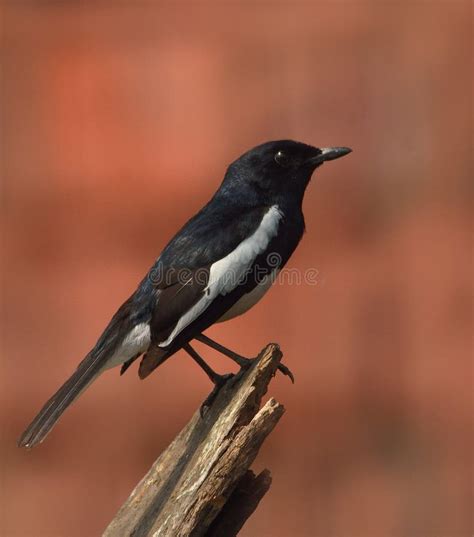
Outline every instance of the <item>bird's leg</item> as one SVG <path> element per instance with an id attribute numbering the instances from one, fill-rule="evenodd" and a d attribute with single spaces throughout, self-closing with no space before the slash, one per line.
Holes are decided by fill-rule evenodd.
<path id="1" fill-rule="evenodd" d="M 194 338 L 223 354 L 231 359 L 239 365 L 242 369 L 246 369 L 253 363 L 256 358 L 247 358 L 240 355 L 211 339 L 207 336 L 201 333 Z M 294 383 L 294 377 L 290 369 L 286 366 L 280 363 L 278 368 L 283 374 L 287 376 L 291 379 L 292 383 Z"/>
<path id="2" fill-rule="evenodd" d="M 224 375 L 221 375 L 215 372 L 190 345 L 188 342 L 182 347 L 204 371 L 212 382 L 214 383 L 214 387 L 212 391 L 202 404 L 200 410 L 201 416 L 204 414 L 205 410 L 211 406 L 220 390 L 228 380 L 234 376 L 232 373 Z"/>
<path id="3" fill-rule="evenodd" d="M 253 362 L 254 358 L 247 358 L 242 356 L 227 348 L 213 340 L 203 334 L 200 334 L 195 337 L 195 339 L 201 342 L 223 354 L 231 359 L 235 362 L 242 368 L 246 368 L 250 366 Z"/>
<path id="4" fill-rule="evenodd" d="M 222 376 L 213 370 L 201 357 L 191 346 L 188 342 L 183 347 L 184 349 L 193 359 L 204 371 L 211 381 L 215 384 L 221 383 Z"/>

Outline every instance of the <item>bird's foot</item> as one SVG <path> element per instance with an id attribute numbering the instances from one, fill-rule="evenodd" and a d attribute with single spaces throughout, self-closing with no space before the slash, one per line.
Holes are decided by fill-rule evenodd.
<path id="1" fill-rule="evenodd" d="M 249 368 L 259 357 L 251 358 L 246 358 L 239 355 L 235 355 L 235 360 L 238 364 L 240 366 L 241 370 L 245 370 Z M 288 376 L 293 384 L 295 382 L 293 373 L 291 371 L 286 365 L 280 363 L 278 366 L 279 371 L 286 376 Z"/>
<path id="2" fill-rule="evenodd" d="M 247 358 L 238 354 L 231 350 L 216 342 L 212 340 L 208 337 L 203 334 L 200 334 L 195 338 L 199 341 L 216 350 L 231 359 L 235 362 L 240 366 L 241 370 L 246 370 L 254 363 L 257 358 Z M 292 373 L 288 367 L 280 363 L 278 368 L 283 374 L 287 376 L 291 379 L 292 383 L 294 383 L 294 377 Z"/>
<path id="3" fill-rule="evenodd" d="M 210 408 L 214 402 L 219 393 L 222 388 L 230 379 L 234 377 L 233 373 L 222 375 L 216 375 L 213 379 L 214 384 L 214 388 L 201 405 L 200 410 L 200 414 L 202 418 Z"/>

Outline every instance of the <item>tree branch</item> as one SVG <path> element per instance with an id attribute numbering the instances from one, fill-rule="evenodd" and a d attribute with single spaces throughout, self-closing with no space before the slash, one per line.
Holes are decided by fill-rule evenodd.
<path id="1" fill-rule="evenodd" d="M 198 410 L 165 451 L 161 454 L 118 512 L 105 531 L 102 537 L 200 537 L 231 537 L 237 534 L 269 488 L 271 482 L 270 473 L 266 470 L 256 477 L 249 469 L 266 437 L 273 429 L 284 412 L 284 407 L 272 398 L 260 409 L 261 400 L 280 362 L 282 355 L 277 345 L 271 343 L 261 353 L 250 369 L 235 376 L 222 388 L 213 404 L 202 418 Z"/>

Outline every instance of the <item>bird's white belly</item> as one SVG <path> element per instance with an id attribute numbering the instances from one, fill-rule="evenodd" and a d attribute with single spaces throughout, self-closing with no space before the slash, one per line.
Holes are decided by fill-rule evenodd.
<path id="1" fill-rule="evenodd" d="M 258 302 L 262 298 L 272 285 L 276 277 L 276 273 L 274 272 L 267 276 L 250 292 L 244 295 L 222 316 L 216 322 L 221 322 L 229 320 L 246 312 Z"/>

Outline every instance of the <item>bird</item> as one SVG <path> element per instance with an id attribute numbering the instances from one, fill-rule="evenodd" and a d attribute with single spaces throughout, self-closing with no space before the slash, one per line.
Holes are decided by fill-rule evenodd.
<path id="1" fill-rule="evenodd" d="M 93 347 L 70 377 L 45 404 L 18 440 L 19 447 L 31 448 L 42 442 L 67 408 L 106 370 L 120 366 L 121 375 L 141 356 L 138 373 L 142 380 L 182 348 L 202 368 L 215 386 L 201 408 L 208 408 L 221 388 L 232 375 L 220 375 L 213 370 L 191 344 L 193 340 L 201 342 L 233 360 L 243 369 L 249 367 L 254 359 L 244 357 L 208 337 L 203 332 L 215 323 L 231 319 L 246 312 L 263 297 L 300 242 L 306 227 L 302 208 L 303 198 L 314 171 L 324 163 L 344 156 L 353 151 L 347 147 L 316 147 L 292 140 L 278 140 L 264 143 L 247 151 L 228 166 L 222 182 L 210 201 L 181 228 L 165 247 L 131 296 L 120 306 Z M 293 380 L 292 372 L 281 363 L 279 369 Z"/>

